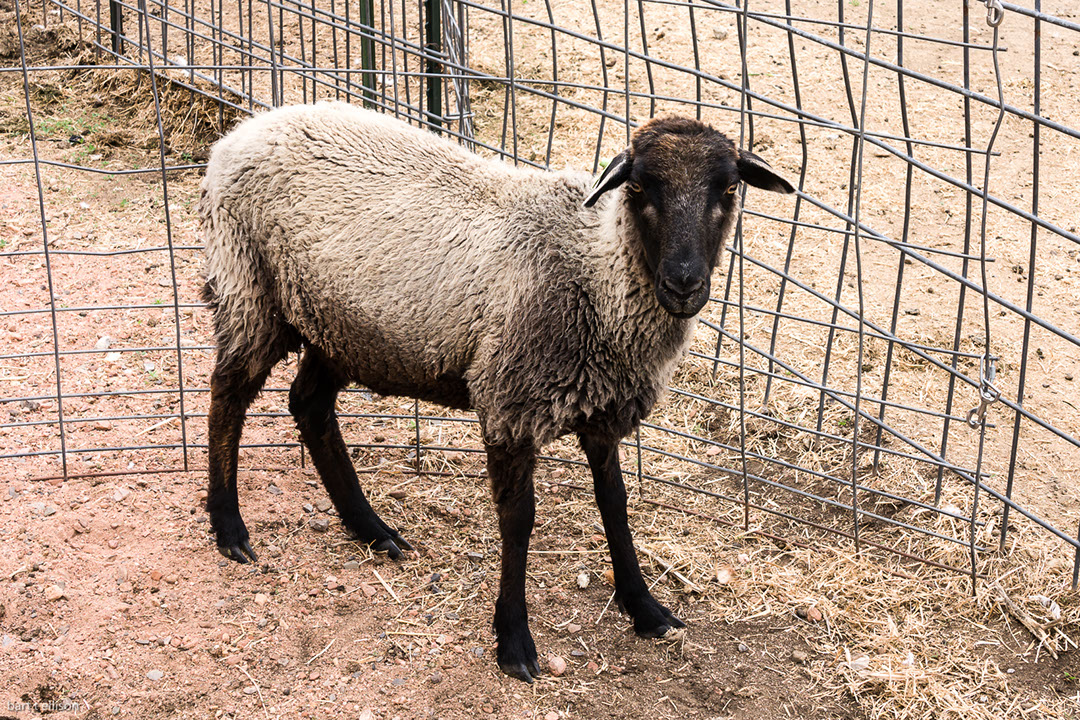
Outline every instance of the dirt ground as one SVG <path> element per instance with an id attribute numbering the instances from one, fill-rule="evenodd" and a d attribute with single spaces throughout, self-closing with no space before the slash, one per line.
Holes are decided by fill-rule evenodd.
<path id="1" fill-rule="evenodd" d="M 373 555 L 344 536 L 316 476 L 295 447 L 296 433 L 283 414 L 292 361 L 276 370 L 245 431 L 240 500 L 261 564 L 248 568 L 217 555 L 203 506 L 206 394 L 185 392 L 184 420 L 175 420 L 179 343 L 186 388 L 206 388 L 211 359 L 208 315 L 198 307 L 200 257 L 193 211 L 198 172 L 160 174 L 102 175 L 45 165 L 41 177 L 61 349 L 106 351 L 62 358 L 70 480 L 62 481 L 55 432 L 41 432 L 57 415 L 52 327 L 47 309 L 50 289 L 41 254 L 42 238 L 34 167 L 0 165 L 0 402 L 0 448 L 26 456 L 3 461 L 0 525 L 0 717 L 36 717 L 665 718 L 1074 718 L 1080 716 L 1080 600 L 1069 589 L 1072 556 L 1044 533 L 1015 519 L 1009 553 L 984 557 L 975 596 L 964 577 L 869 548 L 857 557 L 849 543 L 756 513 L 744 533 L 740 507 L 655 482 L 633 487 L 630 516 L 647 578 L 658 597 L 689 624 L 685 635 L 669 642 L 642 641 L 610 601 L 609 563 L 585 474 L 579 466 L 545 461 L 538 472 L 539 503 L 527 585 L 532 627 L 547 673 L 532 687 L 504 678 L 495 667 L 490 623 L 498 580 L 498 535 L 478 453 L 434 448 L 478 448 L 473 426 L 449 420 L 412 421 L 413 402 L 354 393 L 341 403 L 344 412 L 382 414 L 342 422 L 373 506 L 418 549 L 400 564 Z M 143 77 L 92 70 L 84 73 L 35 72 L 31 90 L 41 157 L 100 169 L 155 167 L 160 159 Z M 1017 491 L 1027 507 L 1073 528 L 1080 500 L 1072 472 L 1080 463 L 1069 448 L 1037 437 L 1024 451 Z M 1046 336 L 1028 377 L 1031 407 L 1075 434 L 1080 431 L 1071 378 L 1080 368 L 1075 349 Z M 951 343 L 951 314 L 934 312 L 943 295 L 934 273 L 916 274 L 903 298 L 905 333 L 942 346 Z M 1076 255 L 1050 244 L 1045 267 L 1062 277 L 1039 286 L 1037 311 L 1076 331 Z M 658 410 L 654 422 L 737 445 L 738 417 L 675 396 Z M 21 76 L 3 72 L 0 76 L 0 159 L 32 158 Z M 750 423 L 747 441 L 755 450 L 833 471 L 851 458 Z M 170 164 L 203 159 L 215 117 L 201 110 L 176 114 L 166 159 Z M 868 522 L 865 537 L 963 567 L 967 548 Z M 991 285 L 1023 295 L 1011 266 L 1026 262 L 1023 226 L 1000 226 Z M 1050 112 L 1067 114 L 1077 76 L 1069 47 L 1054 47 L 1046 80 Z M 742 491 L 727 475 L 692 471 L 653 452 L 645 470 L 664 479 L 734 494 Z M 896 256 L 867 253 L 869 312 L 886 325 Z M 755 147 L 795 178 L 801 161 L 794 131 L 761 123 Z M 919 243 L 948 245 L 956 234 L 939 229 L 946 198 L 928 186 L 917 190 Z M 576 127 L 554 151 L 570 165 L 592 162 L 593 119 L 566 110 L 558 127 Z M 800 268 L 827 268 L 816 280 L 831 291 L 840 241 L 826 235 L 795 250 Z M 942 387 L 942 375 L 911 362 L 897 375 L 898 396 L 923 403 Z M 933 478 L 898 460 L 872 482 L 926 500 Z M 865 207 L 892 209 L 874 222 L 896 234 L 894 171 L 881 159 Z M 30 35 L 38 62 L 59 63 L 78 47 L 67 25 Z M 650 48 L 679 58 L 685 27 L 650 5 Z M 733 371 L 711 381 L 707 363 L 688 360 L 676 384 L 732 399 Z M 735 461 L 712 447 L 651 430 L 642 434 L 645 444 L 722 464 Z M 521 100 L 520 135 L 543 158 L 549 105 Z M 885 508 L 874 509 L 947 535 L 964 537 L 965 523 L 913 507 Z M 760 258 L 782 253 L 787 229 L 757 217 L 746 241 Z M 843 514 L 755 489 L 755 500 L 839 527 Z M 829 173 L 822 154 L 807 189 L 842 207 L 846 168 Z M 792 329 L 779 350 L 811 367 L 821 362 L 821 339 Z M 805 425 L 818 396 L 778 390 L 775 412 Z M 1072 187 L 1046 193 L 1045 216 L 1067 226 L 1077 198 Z M 1065 144 L 1044 161 L 1066 177 L 1076 177 L 1076 154 Z M 543 73 L 544 37 L 520 36 L 519 49 Z M 1005 145 L 997 173 L 1019 175 L 1025 150 Z M 775 282 L 750 275 L 745 288 L 752 304 L 763 305 Z M 965 514 L 971 490 L 959 483 L 945 487 L 945 502 Z M 1003 433 L 991 436 L 991 467 L 1000 473 L 1009 454 Z M 997 329 L 1004 356 L 1023 328 L 1010 316 Z M 418 478 L 409 445 L 420 431 L 426 476 Z M 991 544 L 1000 509 L 985 508 L 982 541 Z M 730 47 L 735 29 L 724 15 L 712 38 Z M 1024 613 L 1049 634 L 1042 644 L 1016 618 Z M 957 433 L 953 451 L 966 460 L 974 436 Z M 755 198 L 755 209 L 782 214 L 784 201 Z M 491 139 L 501 118 L 497 108 L 477 129 Z M 934 434 L 915 419 L 898 425 L 921 439 Z M 499 61 L 484 56 L 484 23 L 477 22 L 477 63 Z M 0 62 L 15 66 L 8 34 L 0 37 Z M 954 59 L 925 53 L 916 58 L 929 70 Z M 823 107 L 843 101 L 834 87 L 813 98 Z M 715 338 L 700 331 L 695 350 L 711 355 Z M 946 20 L 929 14 L 919 19 L 925 32 L 940 29 Z M 552 455 L 581 460 L 570 443 L 556 443 Z M 763 34 L 754 52 L 783 57 Z M 1023 57 L 1022 33 L 1015 33 L 1008 58 Z M 837 73 L 822 57 L 807 75 Z M 1015 354 L 1002 379 L 1015 393 Z M 674 76 L 666 79 L 673 94 L 693 92 Z M 746 330 L 759 339 L 769 324 L 758 318 Z M 0 0 L 4 29 L 11 30 L 10 4 Z M 815 153 L 841 145 L 821 134 Z M 854 362 L 850 342 L 833 362 Z M 974 349 L 975 326 L 964 330 L 964 347 Z M 560 21 L 586 21 L 559 5 Z M 792 306 L 811 316 L 810 302 L 794 298 Z M 888 117 L 891 105 L 882 99 L 873 112 Z M 78 255 L 112 248 L 126 255 Z M 604 150 L 618 150 L 616 130 Z M 844 419 L 830 410 L 838 435 Z M 144 450 L 101 450 L 139 444 Z"/>

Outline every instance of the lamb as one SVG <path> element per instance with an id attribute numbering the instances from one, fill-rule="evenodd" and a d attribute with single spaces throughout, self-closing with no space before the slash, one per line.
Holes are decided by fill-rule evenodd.
<path id="1" fill-rule="evenodd" d="M 502 542 L 501 579 L 494 619 L 498 665 L 507 675 L 529 682 L 540 672 L 525 603 L 525 569 L 534 516 L 533 472 L 537 450 L 560 435 L 576 433 L 588 461 L 612 560 L 617 596 L 641 637 L 659 637 L 685 624 L 652 597 L 642 577 L 627 520 L 626 495 L 617 445 L 649 414 L 690 342 L 697 314 L 709 299 L 711 273 L 738 214 L 740 181 L 778 193 L 794 189 L 762 160 L 702 122 L 675 116 L 655 118 L 634 132 L 630 145 L 613 159 L 594 185 L 588 173 L 537 171 L 478 156 L 449 141 L 382 114 L 330 102 L 281 108 L 249 119 L 214 146 L 198 203 L 207 245 L 205 299 L 213 311 L 217 349 L 209 414 L 209 515 L 220 553 L 237 562 L 257 561 L 239 510 L 236 481 L 238 446 L 247 408 L 273 367 L 291 351 L 304 350 L 289 396 L 289 411 L 347 531 L 396 560 L 412 546 L 373 512 L 360 486 L 336 421 L 335 400 L 342 387 L 355 382 L 381 394 L 408 396 L 478 413 Z"/>

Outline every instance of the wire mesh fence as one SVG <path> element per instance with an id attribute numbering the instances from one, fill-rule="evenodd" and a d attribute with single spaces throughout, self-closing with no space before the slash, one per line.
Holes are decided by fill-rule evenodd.
<path id="1" fill-rule="evenodd" d="M 1072 552 L 1074 588 L 1080 564 L 1080 490 L 1069 480 L 1080 468 L 1080 417 L 1073 388 L 1080 366 L 1077 308 L 1080 126 L 1074 120 L 1080 26 L 1067 4 L 945 3 L 906 18 L 904 1 L 837 2 L 650 0 L 616 2 L 311 0 L 57 1 L 31 5 L 15 0 L 16 28 L 3 78 L 26 108 L 6 129 L 24 139 L 6 171 L 31 173 L 35 218 L 0 251 L 16 278 L 5 302 L 3 461 L 35 477 L 201 469 L 210 362 L 208 319 L 197 299 L 200 246 L 190 205 L 209 140 L 246 114 L 282 104 L 334 99 L 369 105 L 518 164 L 592 167 L 621 150 L 634 126 L 663 111 L 705 119 L 798 181 L 793 200 L 749 194 L 693 345 L 665 403 L 626 444 L 627 470 L 646 499 L 654 487 L 713 501 L 707 517 L 792 543 L 834 537 L 978 576 L 983 553 L 1008 550 L 1030 530 Z M 480 472 L 476 419 L 355 389 L 342 403 L 345 431 L 358 461 L 391 457 L 421 472 Z M 290 467 L 303 460 L 277 382 L 252 415 L 262 419 L 246 438 L 262 460 Z M 112 193 L 154 196 L 142 207 L 115 206 L 107 223 L 76 220 L 61 200 L 86 176 L 109 184 Z M 56 83 L 84 86 L 89 106 L 66 124 L 51 90 Z M 124 133 L 123 146 L 142 145 L 143 155 L 107 151 L 109 133 Z M 555 444 L 549 459 L 580 465 L 570 445 Z M 74 209 L 100 217 L 105 211 L 86 199 Z M 113 108 L 120 97 L 127 115 L 92 110 Z"/>

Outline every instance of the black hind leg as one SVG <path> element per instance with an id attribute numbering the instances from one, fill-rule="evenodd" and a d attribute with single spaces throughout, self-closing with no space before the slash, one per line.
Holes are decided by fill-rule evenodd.
<path id="1" fill-rule="evenodd" d="M 211 400 L 208 418 L 208 445 L 209 485 L 206 505 L 219 551 L 226 557 L 241 563 L 258 560 L 249 542 L 249 534 L 239 511 L 237 488 L 237 467 L 239 443 L 247 409 L 262 387 L 271 368 L 252 375 L 246 366 L 231 365 L 219 358 L 211 379 Z"/>
<path id="2" fill-rule="evenodd" d="M 402 558 L 402 549 L 411 550 L 411 546 L 395 530 L 384 523 L 372 509 L 361 488 L 338 425 L 335 407 L 337 394 L 347 381 L 312 348 L 305 351 L 299 371 L 291 387 L 289 406 L 297 424 L 302 439 L 309 451 L 326 489 L 345 526 L 361 540 L 370 544 L 376 550 L 386 551 L 392 559 Z"/>

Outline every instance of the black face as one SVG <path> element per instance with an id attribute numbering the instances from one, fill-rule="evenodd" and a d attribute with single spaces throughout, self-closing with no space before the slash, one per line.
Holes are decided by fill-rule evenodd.
<path id="1" fill-rule="evenodd" d="M 719 258 L 722 243 L 727 235 L 731 219 L 736 216 L 739 178 L 734 162 L 716 162 L 708 173 L 668 173 L 668 178 L 660 175 L 657 168 L 635 162 L 635 169 L 624 186 L 625 201 L 631 209 L 645 253 L 646 260 L 655 282 L 655 291 L 660 304 L 675 317 L 688 318 L 697 314 L 708 301 L 711 287 L 711 274 Z"/>
<path id="2" fill-rule="evenodd" d="M 702 123 L 676 116 L 652 120 L 633 135 L 631 147 L 614 159 L 585 205 L 590 206 L 606 191 L 622 183 L 623 198 L 643 246 L 646 262 L 654 278 L 656 298 L 666 311 L 679 318 L 691 318 L 703 308 L 709 297 L 712 271 L 719 259 L 720 251 L 738 213 L 738 188 L 742 181 L 774 191 L 793 192 L 793 188 L 755 155 L 738 151 L 728 138 Z"/>

